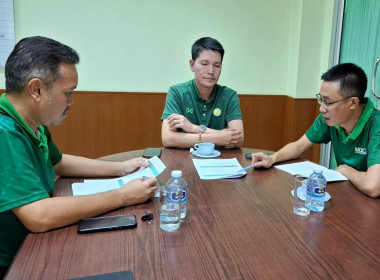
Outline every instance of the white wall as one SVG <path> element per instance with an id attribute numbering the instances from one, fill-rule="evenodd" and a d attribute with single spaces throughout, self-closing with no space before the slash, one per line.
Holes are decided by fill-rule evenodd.
<path id="1" fill-rule="evenodd" d="M 204 36 L 210 36 L 220 40 L 226 51 L 220 83 L 228 86 L 243 94 L 271 94 L 288 95 L 296 97 L 314 97 L 319 87 L 319 78 L 324 66 L 329 47 L 330 20 L 333 0 L 210 0 L 206 1 L 150 0 L 139 1 L 117 0 L 14 0 L 16 41 L 28 36 L 40 35 L 50 37 L 69 45 L 78 51 L 82 59 L 78 66 L 79 76 L 78 90 L 102 91 L 166 92 L 170 85 L 186 81 L 194 77 L 188 66 L 191 45 L 197 39 Z M 5 88 L 4 71 L 0 75 L 0 88 Z"/>

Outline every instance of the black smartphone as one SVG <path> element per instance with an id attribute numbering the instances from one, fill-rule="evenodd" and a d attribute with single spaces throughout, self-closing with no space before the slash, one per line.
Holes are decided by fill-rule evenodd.
<path id="1" fill-rule="evenodd" d="M 142 156 L 145 158 L 151 158 L 155 156 L 160 157 L 162 150 L 161 148 L 146 148 L 144 151 Z"/>
<path id="2" fill-rule="evenodd" d="M 245 153 L 245 157 L 248 159 L 252 159 L 252 154 L 250 153 Z"/>
<path id="3" fill-rule="evenodd" d="M 82 234 L 83 233 L 88 233 L 106 231 L 123 229 L 136 228 L 137 224 L 136 216 L 132 214 L 125 214 L 127 215 L 108 216 L 102 217 L 88 218 L 79 220 L 78 225 L 77 232 Z"/>

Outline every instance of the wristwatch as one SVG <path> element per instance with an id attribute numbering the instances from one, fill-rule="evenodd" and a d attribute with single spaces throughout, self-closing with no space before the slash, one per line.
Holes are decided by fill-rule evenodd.
<path id="1" fill-rule="evenodd" d="M 200 125 L 199 128 L 199 143 L 203 142 L 202 141 L 201 136 L 203 135 L 201 134 L 205 132 L 207 127 L 204 125 Z"/>

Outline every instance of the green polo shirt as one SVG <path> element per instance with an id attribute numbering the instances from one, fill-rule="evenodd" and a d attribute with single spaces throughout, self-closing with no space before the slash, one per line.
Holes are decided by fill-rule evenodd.
<path id="1" fill-rule="evenodd" d="M 170 87 L 167 95 L 165 108 L 161 120 L 166 119 L 173 113 L 179 114 L 184 116 L 192 123 L 196 125 L 200 125 L 202 124 L 212 129 L 221 130 L 227 127 L 228 122 L 238 119 L 242 119 L 239 99 L 237 93 L 233 90 L 225 86 L 215 85 L 210 99 L 206 101 L 200 96 L 195 83 L 195 79 L 187 82 Z"/>
<path id="2" fill-rule="evenodd" d="M 366 171 L 371 166 L 375 164 L 380 164 L 380 112 L 374 108 L 373 103 L 367 98 L 365 98 L 363 113 L 354 129 L 350 135 L 346 135 L 344 130 L 342 127 L 338 126 L 331 127 L 327 125 L 320 114 L 306 133 L 307 138 L 314 143 L 327 143 L 331 141 L 338 166 L 342 164 L 346 164 L 354 168 L 359 171 Z"/>
<path id="3" fill-rule="evenodd" d="M 28 233 L 28 231 L 14 214 L 12 209 L 35 201 L 50 197 L 54 187 L 55 174 L 53 169 L 53 165 L 57 164 L 63 156 L 53 142 L 49 130 L 45 127 L 38 127 L 40 138 L 35 134 L 7 99 L 4 93 L 0 98 L 0 198 L 0 266 L 9 266 L 17 251 Z"/>

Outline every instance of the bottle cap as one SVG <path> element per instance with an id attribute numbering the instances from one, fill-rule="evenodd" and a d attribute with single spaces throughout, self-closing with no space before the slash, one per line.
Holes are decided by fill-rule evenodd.
<path id="1" fill-rule="evenodd" d="M 317 168 L 312 170 L 314 171 L 312 172 L 317 173 L 323 173 L 323 169 L 319 169 Z"/>
<path id="2" fill-rule="evenodd" d="M 174 170 L 171 172 L 171 176 L 174 178 L 178 178 L 182 177 L 182 171 L 180 170 Z"/>

